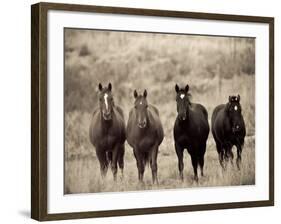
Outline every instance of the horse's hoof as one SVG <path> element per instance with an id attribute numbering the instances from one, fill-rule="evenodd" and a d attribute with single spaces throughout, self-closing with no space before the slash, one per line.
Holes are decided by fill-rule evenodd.
<path id="1" fill-rule="evenodd" d="M 143 186 L 144 185 L 145 185 L 143 180 L 139 180 L 139 185 Z"/>
<path id="2" fill-rule="evenodd" d="M 179 177 L 182 182 L 184 181 L 184 178 L 182 173 L 180 173 Z"/>
<path id="3" fill-rule="evenodd" d="M 159 183 L 157 178 L 156 180 L 154 180 L 152 181 L 153 185 L 159 186 Z"/>

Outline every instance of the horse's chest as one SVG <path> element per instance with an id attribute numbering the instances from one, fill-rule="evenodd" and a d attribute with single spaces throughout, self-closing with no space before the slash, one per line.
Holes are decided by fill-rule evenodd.
<path id="1" fill-rule="evenodd" d="M 136 138 L 136 142 L 137 148 L 141 149 L 142 151 L 146 151 L 148 150 L 155 145 L 157 141 L 157 137 L 155 132 L 151 131 L 148 132 L 144 134 L 143 133 L 138 135 Z"/>
<path id="2" fill-rule="evenodd" d="M 105 135 L 99 139 L 99 143 L 98 143 L 100 147 L 105 148 L 108 150 L 112 149 L 118 140 L 118 136 L 110 134 L 106 134 L 108 135 Z"/>
<path id="3" fill-rule="evenodd" d="M 185 134 L 183 134 L 179 135 L 176 139 L 178 144 L 185 147 L 189 145 L 191 143 L 191 139 L 189 135 Z"/>
<path id="4" fill-rule="evenodd" d="M 153 139 L 150 137 L 145 137 L 141 139 L 140 139 L 138 143 L 138 148 L 139 148 L 144 151 L 149 150 L 155 143 L 155 139 Z"/>

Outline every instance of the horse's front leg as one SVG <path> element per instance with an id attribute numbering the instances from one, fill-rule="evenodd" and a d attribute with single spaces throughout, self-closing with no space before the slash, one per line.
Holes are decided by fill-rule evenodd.
<path id="1" fill-rule="evenodd" d="M 136 160 L 138 171 L 138 178 L 140 183 L 143 183 L 143 178 L 145 167 L 143 161 L 143 156 L 141 152 L 139 152 L 139 150 L 135 148 L 134 149 L 134 153 Z"/>
<path id="2" fill-rule="evenodd" d="M 152 173 L 152 177 L 153 185 L 155 182 L 158 186 L 157 168 L 158 170 L 157 165 L 157 161 L 158 149 L 158 145 L 157 145 L 153 147 L 151 153 L 151 157 L 150 164 Z"/>
<path id="3" fill-rule="evenodd" d="M 122 146 L 121 144 L 119 148 L 118 159 L 118 164 L 121 171 L 121 179 L 123 179 L 123 173 L 124 165 L 124 161 L 125 147 L 123 143 Z"/>
<path id="4" fill-rule="evenodd" d="M 119 149 L 120 145 L 118 144 L 116 144 L 113 149 L 112 154 L 111 170 L 112 170 L 114 181 L 116 181 L 117 177 L 117 164 L 119 153 Z"/>
<path id="5" fill-rule="evenodd" d="M 242 148 L 240 144 L 239 144 L 235 147 L 237 147 L 237 157 L 236 162 L 238 170 L 240 170 L 241 162 L 241 158 Z"/>
<path id="6" fill-rule="evenodd" d="M 105 150 L 104 150 L 101 148 L 96 148 L 96 154 L 98 158 L 100 165 L 100 170 L 102 178 L 104 178 L 106 175 L 108 167 L 108 162 L 106 157 L 106 153 Z"/>
<path id="7" fill-rule="evenodd" d="M 184 167 L 183 158 L 183 150 L 185 150 L 181 147 L 175 142 L 175 148 L 178 159 L 178 166 L 180 179 L 183 181 L 183 171 Z"/>

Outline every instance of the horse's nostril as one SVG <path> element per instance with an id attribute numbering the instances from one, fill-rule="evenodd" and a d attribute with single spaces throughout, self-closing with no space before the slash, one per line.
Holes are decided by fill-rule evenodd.
<path id="1" fill-rule="evenodd" d="M 109 113 L 111 112 L 107 111 L 103 113 L 105 114 L 103 115 L 109 116 L 111 114 Z"/>

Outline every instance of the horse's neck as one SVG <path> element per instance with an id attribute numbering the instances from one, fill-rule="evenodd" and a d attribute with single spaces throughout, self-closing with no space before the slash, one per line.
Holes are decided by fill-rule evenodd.
<path id="1" fill-rule="evenodd" d="M 178 117 L 178 121 L 180 126 L 185 128 L 185 126 L 186 128 L 189 123 L 189 120 L 191 119 L 186 118 L 186 120 L 180 120 Z"/>
<path id="2" fill-rule="evenodd" d="M 147 118 L 147 126 L 148 128 L 152 126 L 155 121 L 151 111 L 149 110 L 148 109 Z"/>

